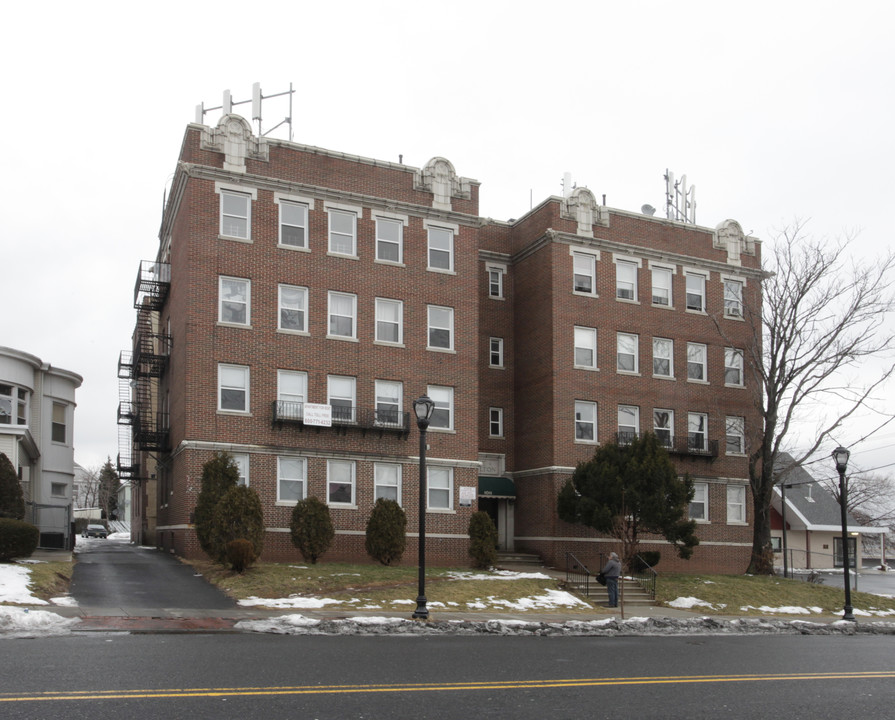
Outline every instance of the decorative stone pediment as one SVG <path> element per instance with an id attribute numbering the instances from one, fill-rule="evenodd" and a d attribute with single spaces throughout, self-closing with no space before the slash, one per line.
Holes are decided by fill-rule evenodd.
<path id="1" fill-rule="evenodd" d="M 743 253 L 751 255 L 755 255 L 755 238 L 746 235 L 738 222 L 728 219 L 716 226 L 714 246 L 720 249 L 726 249 L 728 254 L 727 263 L 734 265 L 741 265 L 740 255 Z"/>
<path id="2" fill-rule="evenodd" d="M 608 213 L 603 207 L 599 206 L 593 193 L 586 187 L 574 189 L 569 197 L 563 199 L 561 213 L 564 218 L 577 222 L 577 234 L 588 237 L 594 237 L 593 224 L 608 226 Z"/>
<path id="3" fill-rule="evenodd" d="M 254 137 L 248 120 L 238 115 L 230 114 L 222 117 L 215 129 L 207 128 L 203 131 L 201 148 L 225 154 L 224 169 L 231 172 L 242 173 L 246 172 L 245 162 L 247 157 L 258 160 L 267 161 L 269 157 L 269 148 L 265 139 L 261 137 Z"/>
<path id="4" fill-rule="evenodd" d="M 470 198 L 470 186 L 468 178 L 462 178 L 457 175 L 451 162 L 442 157 L 433 157 L 421 170 L 417 171 L 414 180 L 414 189 L 427 191 L 433 194 L 433 208 L 450 211 L 452 208 L 451 201 L 453 197 L 464 199 Z"/>

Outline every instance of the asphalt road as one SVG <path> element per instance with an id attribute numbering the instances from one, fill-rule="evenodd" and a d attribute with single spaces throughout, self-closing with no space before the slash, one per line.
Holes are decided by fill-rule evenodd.
<path id="1" fill-rule="evenodd" d="M 555 718 L 594 718 L 631 719 L 705 718 L 815 720 L 849 717 L 886 718 L 895 704 L 895 658 L 890 637 L 798 636 L 720 636 L 613 638 L 572 637 L 362 637 L 280 636 L 248 634 L 129 635 L 92 633 L 55 638 L 0 641 L 0 714 L 4 719 L 143 717 L 188 718 L 192 720 L 300 718 L 333 719 L 506 718 L 516 720 Z"/>
<path id="2" fill-rule="evenodd" d="M 162 609 L 173 608 L 211 610 L 226 610 L 236 607 L 235 602 L 203 579 L 196 576 L 192 568 L 171 556 L 153 549 L 139 547 L 121 541 L 92 539 L 85 542 L 79 537 L 80 548 L 77 562 L 74 567 L 70 593 L 82 608 L 89 609 L 92 614 L 115 614 L 119 609 L 134 608 Z"/>

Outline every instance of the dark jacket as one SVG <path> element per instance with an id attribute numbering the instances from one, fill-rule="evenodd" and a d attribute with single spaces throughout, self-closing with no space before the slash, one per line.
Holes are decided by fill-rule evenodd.
<path id="1" fill-rule="evenodd" d="M 618 578 L 620 574 L 620 564 L 619 560 L 610 557 L 602 571 L 603 575 L 608 578 Z"/>

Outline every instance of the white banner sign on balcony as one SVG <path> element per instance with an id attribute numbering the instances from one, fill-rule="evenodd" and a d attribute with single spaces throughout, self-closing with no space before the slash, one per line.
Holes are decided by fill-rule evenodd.
<path id="1" fill-rule="evenodd" d="M 332 407 L 328 404 L 317 404 L 305 403 L 303 407 L 303 421 L 305 425 L 313 426 L 332 427 Z"/>

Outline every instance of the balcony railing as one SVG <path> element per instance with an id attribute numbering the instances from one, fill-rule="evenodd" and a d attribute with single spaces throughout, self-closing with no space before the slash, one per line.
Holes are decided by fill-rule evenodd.
<path id="1" fill-rule="evenodd" d="M 134 308 L 141 309 L 159 310 L 163 306 L 170 287 L 171 275 L 171 264 L 151 261 L 142 261 L 139 270 L 134 289 Z"/>
<path id="2" fill-rule="evenodd" d="M 390 432 L 408 436 L 410 427 L 410 413 L 395 410 L 363 409 L 352 406 L 332 406 L 332 427 L 344 433 L 350 428 L 357 428 L 364 434 L 369 431 Z M 272 406 L 272 421 L 274 425 L 293 424 L 302 428 L 306 427 L 304 420 L 304 403 L 292 401 L 273 401 Z"/>
<path id="3" fill-rule="evenodd" d="M 688 456 L 703 457 L 713 459 L 719 455 L 719 441 L 707 440 L 701 435 L 682 437 L 671 437 L 657 432 L 657 439 L 660 445 L 666 449 L 670 454 Z M 639 434 L 628 432 L 621 432 L 616 434 L 616 439 L 619 445 L 629 444 Z"/>

